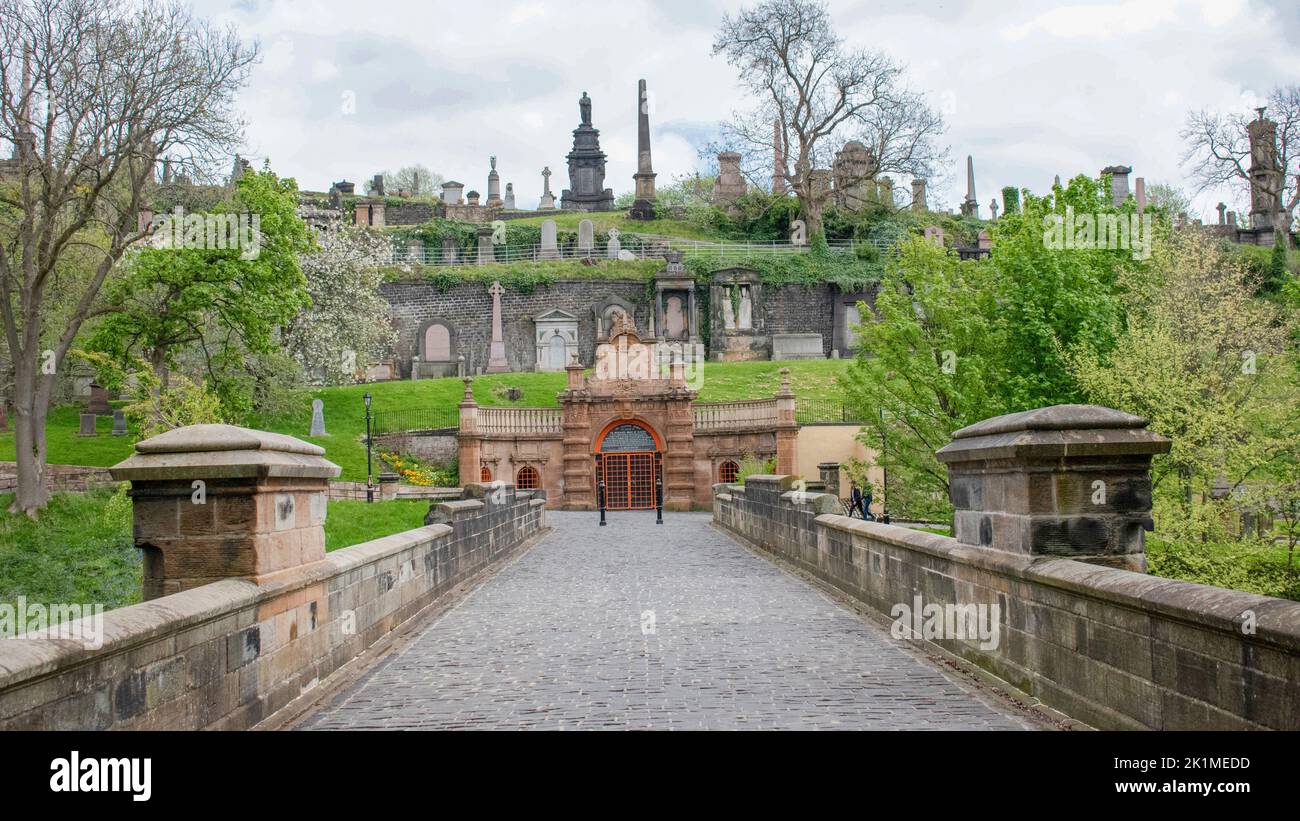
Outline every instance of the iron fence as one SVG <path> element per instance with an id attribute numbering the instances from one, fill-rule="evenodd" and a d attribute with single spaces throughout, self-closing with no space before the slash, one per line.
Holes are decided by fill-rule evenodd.
<path id="1" fill-rule="evenodd" d="M 372 414 L 372 431 L 374 435 L 398 433 L 406 433 L 459 428 L 459 409 L 455 407 L 445 408 L 383 411 Z"/>

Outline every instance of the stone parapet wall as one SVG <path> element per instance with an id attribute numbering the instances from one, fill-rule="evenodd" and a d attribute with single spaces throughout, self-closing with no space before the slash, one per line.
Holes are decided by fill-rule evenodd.
<path id="1" fill-rule="evenodd" d="M 91 489 L 112 486 L 115 482 L 107 468 L 60 465 L 47 465 L 45 469 L 45 485 L 50 492 L 83 492 Z M 17 487 L 17 468 L 15 462 L 0 462 L 0 494 L 13 493 Z"/>
<path id="2" fill-rule="evenodd" d="M 1157 577 L 1080 561 L 960 543 L 955 539 L 836 515 L 831 495 L 795 492 L 794 477 L 750 476 L 744 485 L 716 485 L 713 514 L 717 523 L 765 551 L 813 575 L 880 614 L 895 618 L 898 605 L 976 605 L 997 606 L 999 639 L 994 647 L 979 639 L 926 638 L 921 640 L 973 663 L 1073 718 L 1104 729 L 1300 729 L 1300 603 Z"/>
<path id="3" fill-rule="evenodd" d="M 96 650 L 68 639 L 24 638 L 0 640 L 0 729 L 242 729 L 256 725 L 321 684 L 331 674 L 457 587 L 508 559 L 545 530 L 544 502 L 508 488 L 480 499 L 448 503 L 455 511 L 447 523 L 435 524 L 329 553 L 321 560 L 284 571 L 260 585 L 241 580 L 224 580 L 110 612 L 103 615 L 103 642 Z"/>

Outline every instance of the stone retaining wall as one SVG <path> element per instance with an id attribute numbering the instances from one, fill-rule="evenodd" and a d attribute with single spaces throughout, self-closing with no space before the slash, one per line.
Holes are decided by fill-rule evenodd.
<path id="1" fill-rule="evenodd" d="M 280 572 L 260 584 L 231 578 L 103 614 L 103 646 L 89 650 L 81 641 L 41 638 L 0 639 L 0 729 L 246 729 L 269 717 L 454 588 L 508 558 L 545 529 L 544 501 L 506 487 L 483 498 L 434 505 L 439 523 L 329 553 L 324 559 Z"/>
<path id="2" fill-rule="evenodd" d="M 60 465 L 47 465 L 45 472 L 45 485 L 50 492 L 65 492 L 69 491 L 82 492 L 96 488 L 110 486 L 115 483 L 107 468 Z M 15 462 L 0 462 L 0 494 L 11 493 L 17 489 L 17 468 Z"/>
<path id="3" fill-rule="evenodd" d="M 997 605 L 999 641 L 993 648 L 978 639 L 922 639 L 973 663 L 1075 719 L 1106 729 L 1300 729 L 1300 603 L 1162 578 L 1066 558 L 1029 555 L 960 543 L 956 539 L 839 516 L 832 496 L 792 491 L 794 477 L 750 476 L 744 485 L 715 486 L 714 521 L 756 546 L 808 572 L 885 616 L 899 616 L 896 606 L 933 605 Z"/>

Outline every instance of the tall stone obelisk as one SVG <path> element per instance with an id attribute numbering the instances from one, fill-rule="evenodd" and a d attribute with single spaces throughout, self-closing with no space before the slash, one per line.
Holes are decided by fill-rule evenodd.
<path id="1" fill-rule="evenodd" d="M 976 199 L 972 156 L 968 155 L 967 162 L 967 192 L 966 197 L 961 206 L 961 212 L 963 216 L 969 216 L 978 218 L 979 205 Z"/>
<path id="2" fill-rule="evenodd" d="M 634 174 L 635 186 L 635 199 L 628 216 L 635 220 L 654 220 L 655 184 L 655 174 L 652 168 L 648 111 L 649 105 L 646 82 L 642 78 L 638 84 L 638 172 Z"/>

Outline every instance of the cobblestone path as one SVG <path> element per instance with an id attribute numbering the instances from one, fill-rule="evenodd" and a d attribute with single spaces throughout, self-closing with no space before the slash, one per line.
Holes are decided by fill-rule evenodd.
<path id="1" fill-rule="evenodd" d="M 600 729 L 1029 729 L 1037 725 L 898 644 L 885 629 L 862 618 L 710 526 L 709 514 L 670 514 L 656 527 L 653 512 L 612 513 L 607 528 L 596 527 L 594 514 L 547 512 L 553 531 L 521 558 L 502 570 L 301 723 L 307 729 L 491 728 Z"/>

